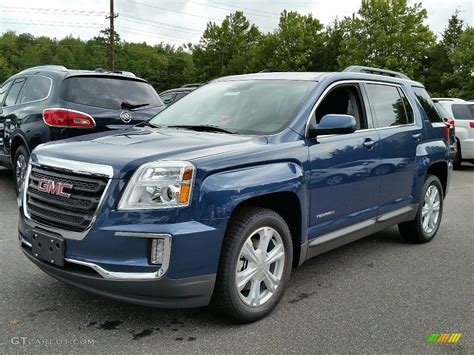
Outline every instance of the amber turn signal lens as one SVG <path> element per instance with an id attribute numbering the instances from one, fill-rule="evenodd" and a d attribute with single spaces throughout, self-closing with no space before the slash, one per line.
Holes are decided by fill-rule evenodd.
<path id="1" fill-rule="evenodd" d="M 190 185 L 188 184 L 182 184 L 181 186 L 179 198 L 179 202 L 180 204 L 184 204 L 188 203 L 190 196 Z"/>
<path id="2" fill-rule="evenodd" d="M 185 170 L 183 174 L 183 178 L 182 178 L 184 181 L 191 180 L 193 176 L 193 169 L 189 168 L 185 169 Z"/>

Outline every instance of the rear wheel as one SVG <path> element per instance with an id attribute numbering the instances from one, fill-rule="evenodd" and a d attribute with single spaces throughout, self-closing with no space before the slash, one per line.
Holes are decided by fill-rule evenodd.
<path id="1" fill-rule="evenodd" d="M 439 179 L 433 175 L 428 175 L 422 190 L 422 199 L 420 203 L 417 215 L 413 221 L 406 222 L 399 224 L 399 230 L 403 238 L 408 241 L 414 243 L 425 243 L 431 241 L 435 236 L 439 228 L 441 221 L 443 209 L 443 190 Z"/>
<path id="2" fill-rule="evenodd" d="M 292 265 L 292 241 L 289 229 L 283 218 L 272 210 L 256 207 L 249 207 L 237 212 L 231 221 L 224 241 L 213 299 L 213 303 L 218 309 L 237 321 L 243 323 L 255 321 L 268 315 L 279 303 L 289 279 Z"/>
<path id="3" fill-rule="evenodd" d="M 29 154 L 27 150 L 24 146 L 17 147 L 13 161 L 14 185 L 16 194 L 18 195 L 22 186 L 24 182 L 28 162 L 29 158 Z"/>

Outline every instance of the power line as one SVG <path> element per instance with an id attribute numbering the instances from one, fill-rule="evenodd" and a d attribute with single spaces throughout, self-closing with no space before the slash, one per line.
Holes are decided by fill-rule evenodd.
<path id="1" fill-rule="evenodd" d="M 199 34 L 203 32 L 201 31 L 192 29 L 192 28 L 180 26 L 173 25 L 153 20 L 140 18 L 138 17 L 127 15 L 121 15 L 122 18 L 132 22 L 141 23 L 151 26 L 168 29 L 169 30 L 188 33 L 197 33 Z"/>
<path id="2" fill-rule="evenodd" d="M 191 0 L 188 0 L 189 3 L 193 3 L 194 4 L 206 7 L 210 7 L 215 8 L 226 11 L 232 11 L 232 10 L 228 8 L 224 8 L 220 6 L 215 5 L 211 3 L 212 4 L 206 4 L 199 2 Z M 255 13 L 251 13 L 252 15 L 269 18 L 275 19 L 275 16 L 271 16 L 266 14 L 254 12 Z M 244 9 L 239 7 L 226 5 L 227 6 L 239 10 L 244 10 Z M 250 12 L 253 10 L 248 9 L 246 11 Z M 278 13 L 277 16 L 279 16 Z"/>
<path id="3" fill-rule="evenodd" d="M 227 7 L 234 8 L 240 10 L 244 10 L 253 12 L 257 13 L 261 13 L 267 15 L 279 16 L 280 14 L 272 12 L 261 10 L 254 9 L 238 6 L 233 5 L 212 0 L 208 0 L 209 2 Z"/>
<path id="4" fill-rule="evenodd" d="M 225 20 L 223 18 L 209 17 L 190 13 L 162 7 L 145 3 L 135 1 L 131 0 L 130 2 L 134 4 L 140 5 L 165 11 L 172 12 L 185 15 L 194 17 L 208 20 L 218 22 Z M 269 30 L 273 30 L 273 28 L 267 26 L 261 25 L 257 26 Z"/>
<path id="5" fill-rule="evenodd" d="M 24 7 L 14 6 L 6 6 L 0 5 L 0 8 L 7 9 L 14 9 L 20 11 L 32 11 L 51 12 L 70 13 L 86 15 L 104 15 L 108 13 L 101 11 L 80 10 L 68 9 L 41 8 Z"/>
<path id="6" fill-rule="evenodd" d="M 71 26 L 72 27 L 93 28 L 102 28 L 103 26 L 102 24 L 98 24 L 90 23 L 90 24 L 78 22 L 52 22 L 54 21 L 42 22 L 39 21 L 35 22 L 28 22 L 23 20 L 25 19 L 20 19 L 23 21 L 11 21 L 11 19 L 6 19 L 0 18 L 0 21 L 3 23 L 15 24 L 26 25 L 37 25 L 46 26 L 57 25 L 63 27 L 67 27 Z"/>

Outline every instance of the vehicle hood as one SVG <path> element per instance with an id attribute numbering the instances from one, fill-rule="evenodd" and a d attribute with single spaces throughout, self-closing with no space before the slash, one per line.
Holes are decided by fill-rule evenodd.
<path id="1" fill-rule="evenodd" d="M 108 165 L 113 166 L 115 178 L 128 178 L 135 170 L 139 166 L 144 163 L 159 160 L 186 160 L 190 161 L 207 156 L 229 153 L 253 148 L 267 144 L 267 139 L 263 137 L 234 135 L 221 133 L 198 132 L 181 129 L 157 129 L 145 127 L 135 127 L 124 130 L 111 131 L 89 135 L 81 136 L 61 141 L 44 144 L 37 147 L 33 153 L 33 160 L 35 155 L 40 155 L 60 159 Z"/>

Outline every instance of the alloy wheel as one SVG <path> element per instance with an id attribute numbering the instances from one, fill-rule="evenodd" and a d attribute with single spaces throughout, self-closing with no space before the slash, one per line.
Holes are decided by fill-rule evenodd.
<path id="1" fill-rule="evenodd" d="M 277 231 L 270 227 L 262 227 L 253 232 L 247 239 L 243 245 L 240 253 L 236 268 L 236 287 L 241 300 L 248 306 L 253 307 L 259 307 L 269 301 L 279 286 L 283 274 L 285 263 L 285 248 L 281 237 Z"/>
<path id="2" fill-rule="evenodd" d="M 430 185 L 425 194 L 424 201 L 422 209 L 422 227 L 425 233 L 430 234 L 437 228 L 439 222 L 440 212 L 440 193 L 437 187 L 433 185 Z"/>

